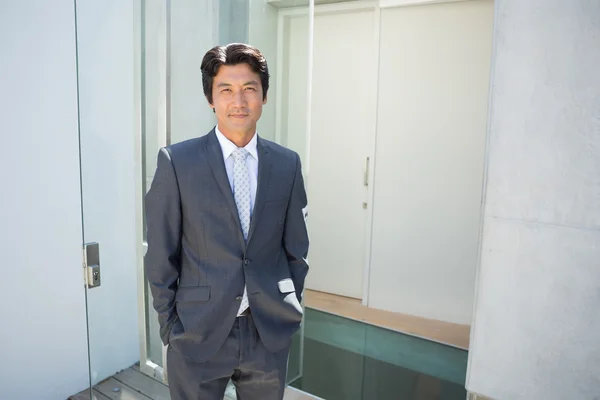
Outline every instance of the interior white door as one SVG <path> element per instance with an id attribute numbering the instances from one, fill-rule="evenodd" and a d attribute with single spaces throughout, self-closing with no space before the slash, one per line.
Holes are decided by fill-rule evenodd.
<path id="1" fill-rule="evenodd" d="M 374 131 L 375 110 L 373 106 L 376 83 L 376 57 L 374 11 L 356 11 L 344 13 L 315 15 L 314 36 L 313 76 L 311 108 L 310 168 L 308 180 L 310 249 L 309 260 L 311 269 L 307 279 L 306 288 L 356 298 L 362 298 L 367 212 L 363 205 L 367 198 L 368 188 L 365 184 L 366 161 L 370 154 Z"/>
<path id="2" fill-rule="evenodd" d="M 376 163 L 370 279 L 369 306 L 393 311 L 464 324 L 470 324 L 478 248 L 479 228 L 493 23 L 493 1 L 481 0 L 382 9 Z"/>

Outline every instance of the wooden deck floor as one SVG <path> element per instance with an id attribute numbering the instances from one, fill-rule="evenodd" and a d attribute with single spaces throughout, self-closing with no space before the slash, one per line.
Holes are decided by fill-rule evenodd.
<path id="1" fill-rule="evenodd" d="M 461 325 L 432 320 L 375 309 L 363 306 L 360 300 L 315 291 L 307 290 L 305 294 L 305 306 L 317 310 L 344 317 L 369 324 L 451 345 L 459 348 L 468 349 L 470 327 L 466 325 Z M 96 385 L 93 390 L 94 400 L 170 400 L 168 388 L 165 384 L 140 372 L 138 366 L 133 366 Z M 287 387 L 284 400 L 314 400 L 319 398 L 307 394 L 292 387 Z M 89 389 L 69 398 L 69 400 L 90 400 Z M 235 400 L 235 393 L 228 391 L 223 400 Z"/>
<path id="2" fill-rule="evenodd" d="M 170 400 L 168 388 L 165 384 L 142 373 L 137 366 L 133 366 L 96 385 L 93 390 L 93 400 Z M 319 398 L 307 394 L 292 387 L 287 387 L 283 400 L 319 400 Z M 90 400 L 89 389 L 72 396 L 67 400 Z M 235 400 L 235 394 L 228 391 L 223 400 Z"/>
<path id="3" fill-rule="evenodd" d="M 470 326 L 451 323 L 381 310 L 363 306 L 361 300 L 306 289 L 304 297 L 304 303 L 306 307 L 351 319 L 368 324 L 427 339 L 459 348 L 469 350 Z"/>

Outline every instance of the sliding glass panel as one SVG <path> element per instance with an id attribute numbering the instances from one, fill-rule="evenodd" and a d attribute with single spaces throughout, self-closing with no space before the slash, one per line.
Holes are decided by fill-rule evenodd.
<path id="1" fill-rule="evenodd" d="M 134 161 L 138 153 L 137 138 L 137 116 L 135 79 L 137 60 L 137 32 L 133 27 L 139 3 L 114 0 L 95 2 L 76 0 L 74 4 L 76 20 L 77 69 L 82 212 L 84 268 L 86 295 L 90 384 L 102 394 L 121 391 L 125 397 L 127 391 L 113 375 L 120 371 L 131 371 L 140 358 L 140 339 L 138 283 L 141 255 L 140 241 L 141 227 L 136 201 L 139 178 Z"/>
<path id="2" fill-rule="evenodd" d="M 307 164 L 309 94 L 310 65 L 312 17 L 310 10 L 310 1 L 287 0 L 279 1 L 251 0 L 249 4 L 248 33 L 248 42 L 261 50 L 267 59 L 271 76 L 267 102 L 258 125 L 258 132 L 261 137 L 277 142 L 295 151 L 300 155 L 306 173 Z M 302 377 L 303 337 L 303 327 L 294 335 L 289 358 L 287 382 L 293 382 Z"/>

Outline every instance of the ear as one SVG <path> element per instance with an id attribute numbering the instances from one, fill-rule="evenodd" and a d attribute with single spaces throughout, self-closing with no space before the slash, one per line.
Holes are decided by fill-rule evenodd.
<path id="1" fill-rule="evenodd" d="M 263 100 L 263 104 L 264 106 L 267 102 L 268 97 L 269 96 L 265 95 Z"/>

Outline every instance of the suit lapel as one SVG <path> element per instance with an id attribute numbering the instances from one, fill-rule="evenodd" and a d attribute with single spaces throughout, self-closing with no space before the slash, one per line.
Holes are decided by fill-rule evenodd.
<path id="1" fill-rule="evenodd" d="M 263 210 L 264 199 L 268 191 L 272 168 L 273 163 L 272 160 L 272 156 L 269 151 L 268 146 L 260 137 L 257 138 L 258 164 L 258 169 L 257 190 L 253 213 L 249 230 L 247 243 L 249 243 Z"/>
<path id="2" fill-rule="evenodd" d="M 241 242 L 245 246 L 241 225 L 237 208 L 227 174 L 223 157 L 223 154 L 214 129 L 208 134 L 207 147 L 207 153 L 209 158 L 209 162 L 215 178 L 235 221 Z"/>

